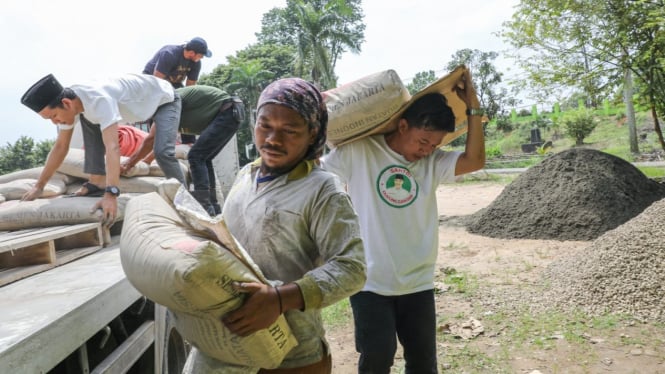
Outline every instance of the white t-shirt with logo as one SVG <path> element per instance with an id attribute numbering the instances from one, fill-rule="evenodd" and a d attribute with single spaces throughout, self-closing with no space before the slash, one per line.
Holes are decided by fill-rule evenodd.
<path id="1" fill-rule="evenodd" d="M 84 110 L 83 114 L 91 123 L 98 124 L 102 130 L 115 123 L 126 124 L 144 121 L 152 117 L 160 105 L 174 101 L 174 90 L 170 83 L 154 76 L 142 74 L 126 74 L 117 78 L 86 84 L 72 85 L 71 88 L 81 100 Z M 72 129 L 75 124 L 80 122 L 79 116 L 73 125 L 59 125 L 60 129 L 65 130 Z"/>
<path id="2" fill-rule="evenodd" d="M 440 183 L 455 181 L 455 165 L 461 152 L 445 152 L 438 149 L 429 156 L 412 163 L 386 145 L 384 135 L 375 135 L 335 148 L 321 160 L 324 168 L 337 174 L 347 185 L 348 191 L 360 219 L 360 227 L 365 249 L 368 272 L 367 281 L 363 290 L 389 296 L 413 293 L 433 288 L 434 272 L 438 249 L 438 215 L 436 191 Z"/>

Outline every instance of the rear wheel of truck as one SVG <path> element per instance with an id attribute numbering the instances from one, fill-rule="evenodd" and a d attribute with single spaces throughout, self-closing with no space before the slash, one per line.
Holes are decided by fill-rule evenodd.
<path id="1" fill-rule="evenodd" d="M 155 321 L 158 327 L 155 338 L 155 351 L 160 353 L 155 355 L 155 365 L 162 370 L 155 371 L 164 374 L 180 374 L 184 367 L 189 350 L 189 346 L 175 328 L 174 318 L 167 308 L 154 303 L 155 311 Z"/>

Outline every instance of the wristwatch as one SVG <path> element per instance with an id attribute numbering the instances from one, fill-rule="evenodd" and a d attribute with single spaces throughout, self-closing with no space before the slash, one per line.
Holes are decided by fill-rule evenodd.
<path id="1" fill-rule="evenodd" d="M 120 193 L 120 191 L 118 187 L 116 186 L 108 186 L 105 188 L 105 192 L 110 194 L 114 196 L 118 196 Z"/>
<path id="2" fill-rule="evenodd" d="M 481 108 L 473 108 L 469 109 L 466 109 L 466 115 L 469 116 L 481 116 L 485 114 L 485 111 Z"/>

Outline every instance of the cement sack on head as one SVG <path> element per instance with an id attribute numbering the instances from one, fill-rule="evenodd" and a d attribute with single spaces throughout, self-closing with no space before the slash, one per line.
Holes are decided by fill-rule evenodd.
<path id="1" fill-rule="evenodd" d="M 327 143 L 331 148 L 351 142 L 371 135 L 388 133 L 397 129 L 398 122 L 405 110 L 415 101 L 424 95 L 431 93 L 439 93 L 445 96 L 455 116 L 455 131 L 446 135 L 439 146 L 445 145 L 467 132 L 466 106 L 453 89 L 460 83 L 461 77 L 466 70 L 466 66 L 459 66 L 453 71 L 411 96 L 393 69 L 367 76 L 336 88 L 323 92 L 329 116 L 328 129 L 328 139 Z"/>
<path id="2" fill-rule="evenodd" d="M 258 368 L 273 368 L 278 366 L 286 355 L 297 343 L 283 315 L 270 327 L 246 337 L 235 336 L 221 322 L 222 316 L 242 305 L 244 295 L 237 292 L 231 286 L 232 282 L 266 282 L 248 258 L 241 258 L 219 243 L 207 230 L 195 229 L 180 216 L 173 201 L 168 201 L 155 192 L 135 197 L 127 206 L 120 244 L 121 263 L 128 279 L 137 290 L 150 299 L 169 308 L 174 314 L 176 327 L 182 336 L 201 351 L 222 362 Z"/>
<path id="3" fill-rule="evenodd" d="M 6 174 L 0 175 L 0 184 L 9 182 L 20 179 L 39 179 L 44 168 L 42 167 L 38 167 L 34 168 L 16 171 Z M 73 177 L 57 172 L 49 180 L 61 180 L 65 185 L 75 182 L 78 178 Z"/>
<path id="4" fill-rule="evenodd" d="M 57 170 L 59 172 L 67 175 L 85 179 L 89 178 L 89 174 L 84 172 L 85 152 L 83 149 L 74 148 L 70 148 L 64 160 Z M 144 162 L 140 161 L 126 173 L 126 177 L 147 176 L 150 172 L 150 166 Z M 120 161 L 121 163 L 127 160 L 127 157 L 121 156 Z"/>
<path id="5" fill-rule="evenodd" d="M 101 210 L 91 211 L 95 204 L 100 201 L 101 197 L 61 197 L 28 201 L 11 200 L 0 205 L 0 230 L 15 230 L 38 227 L 44 227 L 84 223 L 99 222 L 101 217 Z M 118 204 L 117 220 L 122 220 L 127 201 L 134 195 L 129 194 L 121 195 L 117 198 Z"/>
<path id="6" fill-rule="evenodd" d="M 36 179 L 19 179 L 9 182 L 0 184 L 0 194 L 4 195 L 7 200 L 20 200 L 22 196 L 33 188 L 37 181 Z M 48 198 L 64 194 L 68 188 L 61 179 L 50 179 L 44 187 L 40 198 Z"/>

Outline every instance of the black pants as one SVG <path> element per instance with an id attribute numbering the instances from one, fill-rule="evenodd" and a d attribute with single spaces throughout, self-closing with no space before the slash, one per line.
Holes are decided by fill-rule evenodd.
<path id="1" fill-rule="evenodd" d="M 358 373 L 389 374 L 396 352 L 398 339 L 403 348 L 406 364 L 405 369 L 406 374 L 437 374 L 436 337 L 436 321 L 434 295 L 433 289 L 415 293 L 396 296 L 384 296 L 369 292 L 360 292 L 350 297 L 350 301 L 354 314 L 356 348 L 360 355 L 358 366 Z"/>

